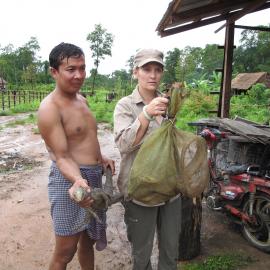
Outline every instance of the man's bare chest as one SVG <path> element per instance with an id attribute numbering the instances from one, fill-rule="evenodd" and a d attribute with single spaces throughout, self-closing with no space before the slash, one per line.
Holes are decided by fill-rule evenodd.
<path id="1" fill-rule="evenodd" d="M 65 112 L 62 116 L 62 122 L 67 138 L 83 138 L 94 132 L 96 135 L 97 128 L 95 119 L 92 114 L 89 110 L 86 111 L 82 110 L 79 110 L 75 111 Z"/>

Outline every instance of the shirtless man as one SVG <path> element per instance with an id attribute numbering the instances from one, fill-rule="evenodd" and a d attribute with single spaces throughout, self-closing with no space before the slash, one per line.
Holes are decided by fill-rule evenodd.
<path id="1" fill-rule="evenodd" d="M 106 220 L 105 211 L 99 211 L 98 215 L 103 224 L 97 223 L 94 219 L 87 225 L 81 228 L 85 215 L 84 207 L 89 207 L 93 201 L 88 197 L 79 203 L 74 200 L 73 191 L 80 186 L 90 191 L 90 188 L 101 187 L 102 183 L 101 180 L 104 167 L 110 166 L 114 174 L 114 162 L 101 155 L 100 147 L 97 136 L 97 127 L 95 119 L 89 109 L 85 98 L 78 93 L 84 81 L 86 75 L 85 66 L 85 59 L 83 51 L 78 47 L 72 44 L 65 43 L 61 43 L 52 50 L 49 57 L 51 74 L 56 83 L 55 89 L 42 101 L 38 113 L 38 126 L 41 134 L 46 144 L 52 163 L 50 170 L 49 179 L 48 190 L 56 242 L 54 251 L 49 270 L 64 270 L 72 259 L 78 248 L 78 257 L 82 270 L 90 270 L 94 269 L 94 254 L 93 245 L 96 244 L 96 250 L 103 250 L 106 246 Z"/>

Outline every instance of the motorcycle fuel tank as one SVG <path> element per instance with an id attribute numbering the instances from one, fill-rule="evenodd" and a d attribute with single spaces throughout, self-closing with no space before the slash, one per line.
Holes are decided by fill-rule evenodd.
<path id="1" fill-rule="evenodd" d="M 227 185 L 221 185 L 221 191 L 220 193 L 223 198 L 230 200 L 234 200 L 238 197 L 244 194 L 245 192 L 245 191 L 244 187 L 239 186 L 232 183 L 231 183 Z"/>

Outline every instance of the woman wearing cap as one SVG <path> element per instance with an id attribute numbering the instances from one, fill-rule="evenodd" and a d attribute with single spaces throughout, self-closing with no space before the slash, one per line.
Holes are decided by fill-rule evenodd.
<path id="1" fill-rule="evenodd" d="M 133 270 L 151 270 L 152 268 L 150 259 L 152 251 L 155 232 L 157 227 L 159 254 L 158 270 L 177 270 L 178 244 L 180 225 L 180 217 L 181 201 L 179 196 L 174 197 L 167 203 L 149 207 L 137 201 L 129 199 L 127 190 L 129 173 L 134 160 L 142 143 L 151 132 L 160 126 L 163 120 L 162 116 L 166 111 L 168 100 L 159 94 L 158 89 L 163 73 L 164 62 L 163 61 L 163 53 L 154 49 L 144 49 L 135 54 L 133 75 L 138 80 L 138 84 L 131 95 L 124 97 L 117 103 L 114 113 L 114 130 L 115 140 L 121 155 L 121 160 L 120 169 L 118 177 L 118 186 L 120 191 L 124 194 L 125 220 L 127 228 L 127 235 L 132 247 L 133 266 Z"/>

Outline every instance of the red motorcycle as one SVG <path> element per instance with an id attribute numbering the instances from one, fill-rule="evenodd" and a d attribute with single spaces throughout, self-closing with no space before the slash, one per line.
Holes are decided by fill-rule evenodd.
<path id="1" fill-rule="evenodd" d="M 224 211 L 237 223 L 241 225 L 243 235 L 247 241 L 257 248 L 265 252 L 270 252 L 270 145 L 265 145 L 248 143 L 231 132 L 221 131 L 219 128 L 203 126 L 199 133 L 206 141 L 208 145 L 208 158 L 210 173 L 210 179 L 209 186 L 204 194 L 207 207 L 213 210 L 219 210 Z M 244 147 L 246 151 L 240 151 Z"/>

